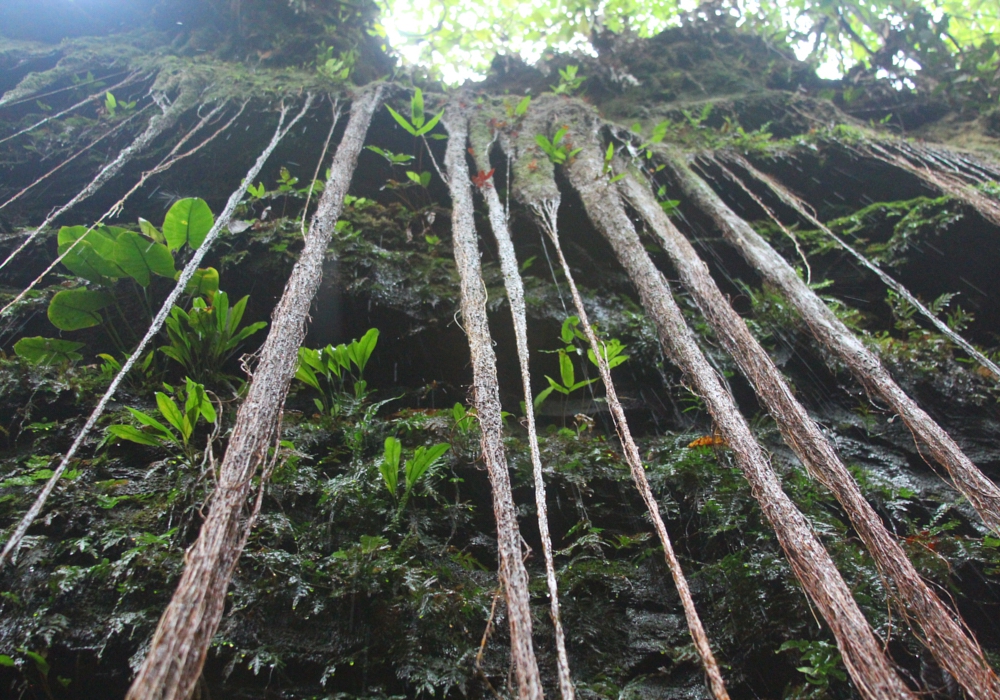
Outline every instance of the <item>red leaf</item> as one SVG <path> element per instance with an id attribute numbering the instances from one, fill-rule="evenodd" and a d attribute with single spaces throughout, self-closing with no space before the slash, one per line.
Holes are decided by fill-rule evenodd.
<path id="1" fill-rule="evenodd" d="M 487 172 L 481 171 L 471 179 L 478 188 L 482 189 L 489 186 L 488 182 L 496 169 L 492 169 Z"/>

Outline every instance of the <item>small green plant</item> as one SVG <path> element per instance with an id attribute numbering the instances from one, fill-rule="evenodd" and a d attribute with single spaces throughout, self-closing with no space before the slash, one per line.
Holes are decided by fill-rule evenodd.
<path id="1" fill-rule="evenodd" d="M 841 667 L 842 662 L 840 653 L 836 646 L 824 641 L 793 640 L 784 643 L 780 646 L 777 653 L 788 651 L 797 651 L 801 653 L 800 661 L 803 665 L 796 668 L 805 675 L 809 692 L 796 694 L 801 698 L 815 698 L 826 697 L 832 680 L 847 681 L 847 675 Z"/>
<path id="2" fill-rule="evenodd" d="M 551 87 L 554 94 L 563 95 L 573 95 L 579 90 L 586 78 L 578 75 L 578 65 L 568 65 L 564 68 L 559 70 L 560 80 L 558 84 Z"/>
<path id="3" fill-rule="evenodd" d="M 602 174 L 609 175 L 612 170 L 612 164 L 615 153 L 614 143 L 609 143 L 605 153 L 602 168 Z M 621 173 L 610 177 L 609 184 L 612 184 L 620 180 L 625 177 L 625 173 Z"/>
<path id="4" fill-rule="evenodd" d="M 319 74 L 332 81 L 343 82 L 347 80 L 357 60 L 357 52 L 352 50 L 338 57 L 334 55 L 336 50 L 332 47 L 317 47 L 316 69 Z"/>
<path id="5" fill-rule="evenodd" d="M 408 120 L 391 107 L 387 105 L 388 110 L 398 124 L 414 137 L 419 137 L 427 135 L 435 128 L 443 115 L 443 111 L 427 120 L 425 115 L 423 94 L 421 88 L 416 88 L 411 99 L 411 120 Z"/>
<path id="6" fill-rule="evenodd" d="M 353 385 L 354 403 L 359 403 L 368 396 L 367 383 L 363 377 L 363 372 L 377 344 L 379 331 L 373 328 L 368 330 L 361 339 L 353 340 L 350 344 L 330 345 L 320 349 L 299 348 L 299 363 L 295 378 L 319 392 L 321 397 L 313 401 L 321 415 L 336 418 L 340 415 L 345 405 L 350 408 L 351 401 L 345 401 L 346 386 L 349 379 Z"/>
<path id="7" fill-rule="evenodd" d="M 572 149 L 572 143 L 568 138 L 569 132 L 568 127 L 562 126 L 556 132 L 550 141 L 545 135 L 541 134 L 536 135 L 535 140 L 538 145 L 554 164 L 562 164 L 575 157 L 582 149 L 580 148 Z"/>
<path id="8" fill-rule="evenodd" d="M 407 154 L 398 154 L 391 151 L 370 145 L 365 148 L 381 156 L 391 165 L 406 165 L 415 157 Z"/>
<path id="9" fill-rule="evenodd" d="M 536 396 L 533 403 L 536 409 L 554 392 L 567 396 L 571 393 L 596 382 L 597 378 L 576 382 L 572 355 L 583 355 L 583 349 L 578 343 L 589 345 L 589 341 L 579 327 L 580 319 L 575 316 L 569 316 L 563 322 L 560 338 L 565 345 L 556 351 L 559 357 L 561 383 L 546 375 L 549 386 Z M 625 347 L 617 338 L 602 342 L 602 355 L 611 370 L 628 360 L 628 356 L 623 354 Z M 597 366 L 598 362 L 593 350 L 588 347 L 586 354 L 591 363 Z"/>
<path id="10" fill-rule="evenodd" d="M 136 101 L 119 101 L 109 90 L 105 96 L 105 102 L 104 104 L 105 110 L 110 118 L 116 118 L 119 109 L 125 112 L 129 112 L 135 109 L 136 105 Z"/>
<path id="11" fill-rule="evenodd" d="M 383 459 L 379 465 L 379 469 L 386 487 L 394 501 L 398 503 L 397 518 L 405 508 L 413 489 L 420 480 L 441 457 L 450 449 L 451 445 L 447 443 L 441 443 L 429 448 L 423 446 L 417 447 L 410 459 L 406 461 L 403 471 L 404 475 L 404 490 L 402 498 L 398 497 L 398 489 L 401 455 L 402 451 L 400 440 L 390 436 L 385 439 Z"/>
<path id="12" fill-rule="evenodd" d="M 515 104 L 506 100 L 504 102 L 504 106 L 508 118 L 521 119 L 527 112 L 531 102 L 531 95 L 523 97 L 523 98 Z"/>
<path id="13" fill-rule="evenodd" d="M 236 353 L 243 341 L 268 325 L 262 321 L 240 328 L 249 297 L 245 296 L 230 308 L 228 295 L 222 291 L 193 298 L 190 311 L 186 312 L 179 306 L 174 306 L 165 322 L 169 343 L 159 348 L 162 353 L 180 364 L 191 377 L 202 382 L 230 382 L 235 378 L 223 372 L 224 365 Z"/>
<path id="14" fill-rule="evenodd" d="M 472 430 L 475 424 L 476 414 L 467 410 L 463 404 L 456 402 L 452 409 L 452 416 L 457 430 L 462 433 L 466 433 Z"/>
<path id="15" fill-rule="evenodd" d="M 126 407 L 141 427 L 128 424 L 117 424 L 109 426 L 108 431 L 114 437 L 140 444 L 166 448 L 178 448 L 191 464 L 197 453 L 191 444 L 191 439 L 200 420 L 204 418 L 207 423 L 214 424 L 217 419 L 217 413 L 203 385 L 186 377 L 184 387 L 177 390 L 165 383 L 164 388 L 176 396 L 177 400 L 163 392 L 157 392 L 155 396 L 159 415 L 169 426 L 150 415 L 132 407 Z"/>

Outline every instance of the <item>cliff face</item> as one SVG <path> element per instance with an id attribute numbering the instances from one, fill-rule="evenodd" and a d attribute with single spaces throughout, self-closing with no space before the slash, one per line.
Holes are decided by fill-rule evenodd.
<path id="1" fill-rule="evenodd" d="M 874 153 L 901 144 L 887 128 L 986 150 L 928 164 L 966 179 L 995 202 L 996 119 L 952 95 L 881 91 L 881 84 L 822 82 L 803 64 L 717 18 L 692 19 L 650 40 L 595 36 L 598 58 L 559 56 L 536 66 L 498 58 L 491 76 L 462 95 L 470 109 L 494 110 L 492 129 L 511 135 L 524 125 L 521 98 L 556 90 L 596 108 L 618 153 L 651 163 L 659 200 L 696 249 L 923 576 L 951 599 L 995 666 L 1000 654 L 1000 545 L 895 413 L 867 395 L 836 358 L 817 344 L 791 304 L 761 279 L 642 146 L 654 137 L 688 152 L 706 182 L 798 270 L 987 476 L 1000 480 L 998 382 L 838 247 L 724 157 L 737 152 L 806 199 L 819 219 L 900 281 L 975 345 L 995 350 L 1000 321 L 995 289 L 996 225 L 973 203 Z M 374 327 L 380 333 L 369 360 L 293 381 L 260 514 L 241 557 L 197 693 L 202 697 L 494 697 L 512 692 L 508 627 L 498 571 L 496 529 L 469 387 L 472 380 L 452 248 L 449 190 L 438 174 L 444 141 L 415 139 L 384 109 L 375 117 L 330 248 L 304 347 L 348 345 Z M 56 227 L 92 223 L 114 208 L 106 224 L 142 233 L 142 220 L 166 232 L 169 207 L 199 197 L 217 215 L 273 132 L 282 103 L 296 111 L 307 93 L 323 96 L 277 149 L 201 267 L 214 269 L 231 305 L 249 296 L 240 328 L 268 321 L 303 244 L 303 211 L 315 203 L 328 163 L 317 165 L 334 113 L 358 86 L 385 77 L 392 65 L 369 32 L 375 8 L 314 3 L 151 3 L 141 27 L 109 32 L 106 18 L 57 46 L 48 30 L 17 23 L 0 45 L 0 250 L 8 257 L 53 210 L 69 201 L 146 129 L 150 116 L 187 94 L 194 102 L 98 190 L 61 216 L 0 272 L 0 299 L 5 306 L 62 252 Z M 184 343 L 165 333 L 126 383 L 30 530 L 14 564 L 0 571 L 0 693 L 16 697 L 123 697 L 198 534 L 234 418 L 266 330 L 258 330 L 216 363 L 183 362 L 159 349 Z M 613 374 L 651 483 L 733 697 L 854 697 L 833 638 L 817 619 L 703 401 L 665 355 L 629 279 L 557 166 L 563 246 L 601 338 L 620 340 L 628 357 Z M 535 393 L 559 385 L 537 408 L 549 514 L 570 664 L 580 697 L 707 697 L 702 671 L 642 500 L 633 487 L 599 382 L 571 388 L 598 376 L 575 325 L 566 282 L 530 210 L 510 195 L 511 161 L 493 151 L 493 183 L 505 203 L 523 279 Z M 60 264 L 0 323 L 0 527 L 14 528 L 171 287 L 170 274 L 87 276 Z M 951 698 L 959 692 L 887 600 L 886 585 L 834 497 L 809 477 L 685 290 L 658 242 L 644 231 L 643 243 L 665 275 L 701 347 L 732 392 L 792 498 L 826 546 L 875 632 L 912 685 Z M 504 437 L 531 583 L 535 647 L 547 692 L 556 694 L 557 678 L 511 314 L 481 192 L 476 192 L 477 222 L 506 429 Z M 138 444 L 106 430 L 112 425 L 142 426 L 129 408 L 166 422 L 156 392 L 184 401 L 195 373 L 217 418 L 195 417 L 188 437 Z M 96 321 L 62 332 L 53 325 L 52 301 L 59 292 L 98 289 L 109 296 Z M 402 442 L 401 466 L 417 459 L 416 448 L 448 443 L 451 449 L 421 477 L 388 489 L 383 466 L 389 436 Z M 411 75 L 424 90 L 428 118 L 442 110 L 450 91 Z M 14 345 L 34 337 L 72 341 L 33 355 Z M 387 102 L 411 120 L 408 90 L 400 81 Z M 119 210 L 113 207 L 151 168 L 165 163 Z M 219 296 L 198 289 L 182 301 L 188 313 L 198 296 L 217 306 Z M 191 254 L 191 245 L 170 251 L 177 270 Z"/>

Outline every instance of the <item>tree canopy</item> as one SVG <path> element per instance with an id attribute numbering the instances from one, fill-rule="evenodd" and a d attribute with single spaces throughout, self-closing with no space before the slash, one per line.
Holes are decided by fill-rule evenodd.
<path id="1" fill-rule="evenodd" d="M 383 22 L 394 45 L 409 61 L 441 69 L 446 79 L 456 80 L 484 72 L 494 55 L 521 52 L 526 59 L 537 58 L 552 50 L 588 49 L 591 36 L 607 31 L 648 36 L 681 23 L 686 16 L 713 14 L 730 16 L 734 22 L 767 37 L 778 47 L 793 50 L 799 58 L 814 62 L 825 77 L 837 77 L 857 66 L 884 71 L 902 80 L 921 70 L 940 70 L 943 65 L 953 66 L 970 52 L 976 55 L 975 71 L 995 74 L 1000 65 L 993 37 L 1000 29 L 1000 0 L 778 0 L 772 3 L 755 0 L 709 0 L 700 4 L 692 0 L 534 0 L 531 4 L 514 0 L 442 0 L 436 3 L 416 3 L 405 0 L 386 0 Z"/>

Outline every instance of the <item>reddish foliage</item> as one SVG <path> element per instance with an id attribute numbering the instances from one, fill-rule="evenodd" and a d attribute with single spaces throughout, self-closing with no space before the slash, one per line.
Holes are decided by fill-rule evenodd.
<path id="1" fill-rule="evenodd" d="M 489 180 L 492 176 L 495 170 L 496 169 L 491 169 L 488 171 L 480 171 L 477 175 L 473 176 L 472 180 L 476 187 L 482 189 L 489 186 Z"/>

